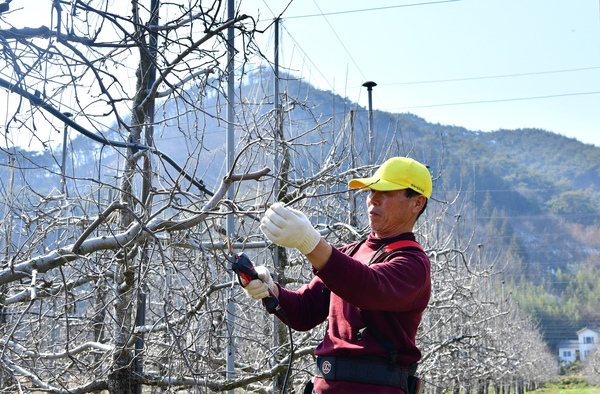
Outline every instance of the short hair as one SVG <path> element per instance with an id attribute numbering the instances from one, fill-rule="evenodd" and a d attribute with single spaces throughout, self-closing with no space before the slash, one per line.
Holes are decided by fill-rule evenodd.
<path id="1" fill-rule="evenodd" d="M 405 197 L 410 198 L 417 196 L 422 195 L 422 194 L 412 189 L 408 188 L 403 190 L 405 190 Z M 425 210 L 427 206 L 428 200 L 426 197 L 426 201 L 423 207 L 419 213 L 418 214 L 416 220 L 420 219 L 419 218 Z"/>

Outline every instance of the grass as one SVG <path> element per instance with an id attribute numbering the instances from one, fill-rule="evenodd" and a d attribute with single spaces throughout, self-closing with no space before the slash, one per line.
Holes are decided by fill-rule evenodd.
<path id="1" fill-rule="evenodd" d="M 541 388 L 528 394 L 595 394 L 600 393 L 600 387 L 588 385 L 583 378 L 576 376 L 567 376 L 560 379 L 560 381 L 546 384 Z"/>
<path id="2" fill-rule="evenodd" d="M 600 391 L 600 387 L 560 387 L 557 385 L 552 385 L 547 387 L 541 388 L 532 392 L 527 393 L 529 394 L 598 394 Z"/>
<path id="3" fill-rule="evenodd" d="M 532 392 L 529 392 L 529 394 L 597 394 L 600 392 L 600 388 L 596 387 L 587 387 L 583 388 L 573 387 L 566 388 L 555 385 L 553 386 L 541 388 Z"/>

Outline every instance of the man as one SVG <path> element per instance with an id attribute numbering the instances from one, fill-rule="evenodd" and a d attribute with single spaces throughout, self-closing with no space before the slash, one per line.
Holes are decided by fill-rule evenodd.
<path id="1" fill-rule="evenodd" d="M 416 333 L 431 293 L 430 264 L 427 256 L 416 242 L 412 231 L 416 221 L 426 207 L 432 191 L 431 175 L 425 166 L 414 160 L 403 157 L 394 157 L 381 165 L 372 177 L 352 179 L 348 187 L 368 190 L 367 205 L 371 233 L 366 240 L 337 249 L 324 240 L 301 212 L 276 202 L 266 213 L 259 226 L 269 240 L 280 246 L 298 249 L 310 262 L 316 278 L 296 291 L 288 290 L 275 283 L 265 267 L 256 267 L 261 280 L 253 280 L 245 289 L 253 299 L 260 299 L 268 295 L 269 288 L 278 299 L 287 317 L 285 323 L 296 330 L 310 330 L 328 318 L 328 326 L 323 340 L 315 350 L 319 372 L 314 380 L 313 393 L 359 393 L 398 394 L 407 392 L 407 376 L 414 374 L 414 365 L 422 355 L 415 343 Z M 392 251 L 383 251 L 401 240 L 406 242 Z"/>

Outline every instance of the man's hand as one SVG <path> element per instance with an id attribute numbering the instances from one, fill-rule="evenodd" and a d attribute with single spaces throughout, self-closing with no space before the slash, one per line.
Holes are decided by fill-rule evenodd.
<path id="1" fill-rule="evenodd" d="M 273 291 L 275 287 L 273 280 L 267 268 L 263 266 L 256 266 L 255 270 L 257 274 L 260 279 L 255 279 L 249 282 L 244 289 L 248 296 L 255 300 L 260 300 L 265 297 L 269 296 L 269 290 Z"/>
<path id="2" fill-rule="evenodd" d="M 285 206 L 281 203 L 274 203 L 266 212 L 261 222 L 260 228 L 267 238 L 275 244 L 289 248 L 297 248 L 302 254 L 306 255 L 313 251 L 319 242 L 321 238 L 320 234 L 314 229 L 305 215 L 299 211 Z"/>

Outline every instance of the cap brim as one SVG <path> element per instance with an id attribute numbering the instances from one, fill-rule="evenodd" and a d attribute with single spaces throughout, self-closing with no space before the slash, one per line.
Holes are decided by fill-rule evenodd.
<path id="1" fill-rule="evenodd" d="M 394 183 L 382 179 L 376 178 L 357 178 L 349 181 L 348 186 L 353 189 L 359 189 L 368 188 L 373 190 L 382 191 L 388 191 L 399 190 L 408 188 L 407 186 Z"/>

